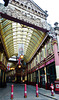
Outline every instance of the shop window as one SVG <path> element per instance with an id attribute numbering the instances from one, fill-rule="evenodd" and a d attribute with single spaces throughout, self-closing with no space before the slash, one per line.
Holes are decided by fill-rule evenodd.
<path id="1" fill-rule="evenodd" d="M 35 82 L 36 82 L 36 72 L 33 72 L 32 75 L 32 81 Z"/>
<path id="2" fill-rule="evenodd" d="M 41 51 L 40 56 L 41 60 L 40 58 L 41 62 L 43 59 L 43 52 Z"/>
<path id="3" fill-rule="evenodd" d="M 32 66 L 34 67 L 34 59 L 32 62 Z"/>
<path id="4" fill-rule="evenodd" d="M 40 52 L 39 54 L 39 63 L 40 61 Z"/>
<path id="5" fill-rule="evenodd" d="M 45 58 L 47 55 L 47 48 L 45 44 Z"/>
<path id="6" fill-rule="evenodd" d="M 51 54 L 53 51 L 53 46 L 51 42 Z"/>
<path id="7" fill-rule="evenodd" d="M 55 79 L 56 81 L 56 77 L 55 64 L 53 63 L 48 66 L 47 67 L 47 79 L 48 89 L 50 84 L 50 83 L 54 83 Z"/>
<path id="8" fill-rule="evenodd" d="M 31 68 L 31 62 L 30 64 L 30 70 Z"/>
<path id="9" fill-rule="evenodd" d="M 50 42 L 47 44 L 47 57 L 50 53 L 51 54 Z"/>
<path id="10" fill-rule="evenodd" d="M 36 58 L 36 65 L 38 61 L 37 55 Z"/>
<path id="11" fill-rule="evenodd" d="M 37 55 L 37 63 L 39 63 L 39 55 Z"/>

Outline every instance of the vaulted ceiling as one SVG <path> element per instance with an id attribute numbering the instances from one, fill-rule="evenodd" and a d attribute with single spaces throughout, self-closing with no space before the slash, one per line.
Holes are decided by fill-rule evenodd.
<path id="1" fill-rule="evenodd" d="M 0 26 L 1 36 L 3 40 L 4 45 L 9 58 L 13 56 L 17 56 L 18 54 L 18 45 L 20 44 L 24 44 L 24 55 L 26 59 L 26 61 L 29 61 L 33 55 L 40 44 L 44 38 L 46 34 L 46 33 L 43 32 L 35 29 L 31 27 L 26 26 L 22 24 L 17 23 L 6 19 L 5 18 L 1 18 L 0 21 L 1 22 Z"/>

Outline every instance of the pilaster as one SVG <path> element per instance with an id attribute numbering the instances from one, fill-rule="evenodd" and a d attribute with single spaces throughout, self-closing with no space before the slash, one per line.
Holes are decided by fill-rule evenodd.
<path id="1" fill-rule="evenodd" d="M 53 48 L 55 60 L 55 63 L 56 75 L 55 88 L 55 92 L 58 93 L 59 93 L 59 58 L 58 54 L 57 41 L 55 40 L 52 41 L 53 45 Z"/>
<path id="2" fill-rule="evenodd" d="M 31 83 L 32 81 L 32 73 L 31 75 Z"/>
<path id="3" fill-rule="evenodd" d="M 39 82 L 39 88 L 40 86 L 40 70 L 38 70 L 38 74 Z"/>
<path id="4" fill-rule="evenodd" d="M 44 67 L 45 75 L 45 87 L 47 90 L 47 78 L 46 67 Z"/>
<path id="5" fill-rule="evenodd" d="M 56 72 L 56 80 L 59 80 L 59 61 L 58 52 L 57 45 L 57 41 L 55 40 L 52 41 L 53 45 L 53 48 L 55 60 L 55 64 Z"/>

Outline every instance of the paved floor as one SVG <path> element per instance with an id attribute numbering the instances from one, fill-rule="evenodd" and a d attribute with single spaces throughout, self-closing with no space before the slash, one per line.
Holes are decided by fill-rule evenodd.
<path id="1" fill-rule="evenodd" d="M 36 97 L 36 88 L 34 86 L 28 85 L 27 86 L 27 98 L 24 98 L 24 84 L 14 84 L 14 96 L 13 100 L 59 100 L 58 97 L 59 99 L 59 95 L 55 95 L 54 97 L 51 97 L 51 94 L 49 90 L 46 90 L 41 88 L 37 89 L 39 90 L 39 97 Z M 11 84 L 7 84 L 7 87 L 5 88 L 0 88 L 0 100 L 12 100 L 10 99 L 11 95 Z M 56 98 L 58 99 L 55 99 Z"/>

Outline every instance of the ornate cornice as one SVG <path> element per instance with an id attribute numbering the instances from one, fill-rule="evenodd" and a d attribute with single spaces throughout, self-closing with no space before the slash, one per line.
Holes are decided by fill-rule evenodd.
<path id="1" fill-rule="evenodd" d="M 48 23 L 47 23 L 45 19 L 46 19 L 45 15 L 46 17 L 46 14 L 43 10 L 39 8 L 39 9 L 30 2 L 27 0 L 26 0 L 23 2 L 21 1 L 23 0 L 21 0 L 18 2 L 17 2 L 13 0 L 11 0 L 8 6 L 6 7 L 4 7 L 1 3 L 0 5 L 0 9 L 1 7 L 0 12 L 0 13 L 5 14 L 12 17 L 22 21 L 26 22 L 30 24 L 32 24 L 41 28 L 46 29 L 48 28 L 49 31 L 49 27 L 50 27 Z M 28 7 L 26 8 L 27 7 L 20 5 L 24 3 L 24 4 L 28 4 L 31 8 L 29 11 Z M 35 8 L 35 12 L 33 11 Z M 27 1 L 26 3 L 24 2 Z M 36 11 L 37 9 L 37 13 Z M 40 15 L 39 13 L 40 11 Z M 22 3 L 21 4 L 21 2 L 22 2 Z M 45 17 L 45 18 L 44 19 L 44 17 Z"/>

